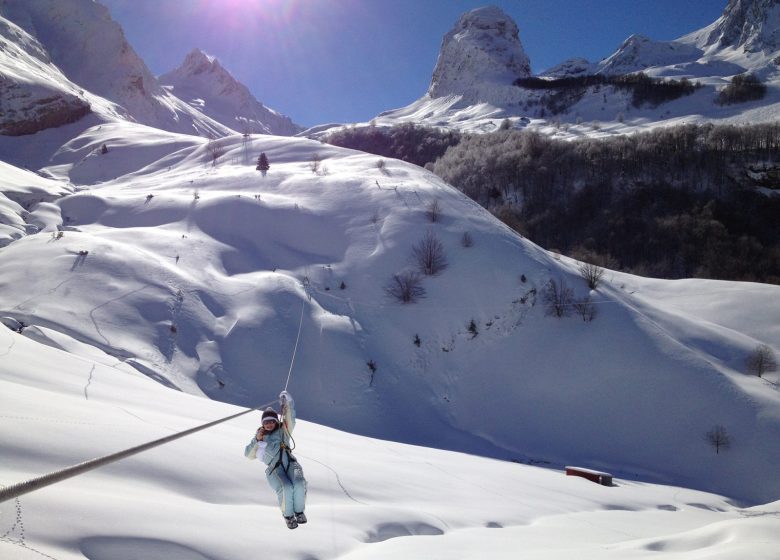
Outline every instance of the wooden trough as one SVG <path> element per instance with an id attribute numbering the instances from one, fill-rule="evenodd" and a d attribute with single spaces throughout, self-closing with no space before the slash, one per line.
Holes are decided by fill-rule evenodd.
<path id="1" fill-rule="evenodd" d="M 566 476 L 577 476 L 605 486 L 613 486 L 613 476 L 609 473 L 594 470 L 580 467 L 570 466 L 565 466 Z"/>

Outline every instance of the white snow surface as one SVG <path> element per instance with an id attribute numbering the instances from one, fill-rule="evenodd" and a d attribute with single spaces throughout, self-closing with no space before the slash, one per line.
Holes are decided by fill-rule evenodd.
<path id="1" fill-rule="evenodd" d="M 0 557 L 11 560 L 50 558 L 58 560 L 201 559 L 246 559 L 261 553 L 272 557 L 333 559 L 448 558 L 618 559 L 774 559 L 780 543 L 780 501 L 744 509 L 717 495 L 673 486 L 661 486 L 617 478 L 610 488 L 554 470 L 357 436 L 303 420 L 295 427 L 296 453 L 308 477 L 307 515 L 310 521 L 293 532 L 285 528 L 259 462 L 243 458 L 243 447 L 253 435 L 260 415 L 258 411 L 102 468 L 0 504 Z M 239 408 L 164 388 L 117 359 L 97 354 L 62 334 L 57 345 L 2 329 L 0 333 L 0 439 L 3 454 L 0 482 L 6 484 L 133 446 L 239 412 Z"/>
<path id="2" fill-rule="evenodd" d="M 464 557 L 514 557 L 519 542 L 531 557 L 638 558 L 651 552 L 669 557 L 770 558 L 778 543 L 778 480 L 769 474 L 779 462 L 780 404 L 776 373 L 760 379 L 743 375 L 745 356 L 760 342 L 780 349 L 777 286 L 696 280 L 668 282 L 609 272 L 603 285 L 590 294 L 599 311 L 594 322 L 547 317 L 540 292 L 550 278 L 567 282 L 579 298 L 589 294 L 572 261 L 554 257 L 513 233 L 461 194 L 420 168 L 392 160 L 380 170 L 373 156 L 294 138 L 238 135 L 220 140 L 225 155 L 213 167 L 207 140 L 120 122 L 93 126 L 55 150 L 43 177 L 5 163 L 0 167 L 4 196 L 18 206 L 2 214 L 3 226 L 26 230 L 0 251 L 0 313 L 7 325 L 27 324 L 21 334 L 0 330 L 1 484 L 8 484 L 170 433 L 237 410 L 204 397 L 252 406 L 273 400 L 289 376 L 302 420 L 296 438 L 309 480 L 310 524 L 288 535 L 258 466 L 240 454 L 258 419 L 248 417 L 2 505 L 0 527 L 2 557 L 107 558 L 243 558 L 258 548 L 303 558 Z M 382 290 L 392 275 L 410 266 L 411 249 L 430 230 L 445 246 L 450 265 L 440 276 L 426 279 L 427 298 L 406 306 L 389 299 Z M 565 463 L 609 471 L 617 478 L 610 488 L 562 475 Z M 716 455 L 703 436 L 717 423 L 728 428 L 733 447 Z M 266 177 L 254 169 L 255 154 L 264 151 L 272 165 Z M 428 222 L 425 209 L 436 199 L 443 210 L 439 223 Z M 461 247 L 462 232 L 470 231 L 475 246 Z M 473 318 L 479 334 L 467 330 Z"/>

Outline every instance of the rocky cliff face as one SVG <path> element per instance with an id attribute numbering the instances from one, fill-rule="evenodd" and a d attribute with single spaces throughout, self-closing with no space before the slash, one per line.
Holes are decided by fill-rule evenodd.
<path id="1" fill-rule="evenodd" d="M 75 84 L 93 94 L 120 106 L 119 113 L 124 113 L 123 117 L 145 124 L 172 131 L 219 136 L 232 133 L 230 129 L 198 113 L 163 89 L 127 41 L 120 26 L 112 20 L 107 8 L 92 0 L 25 0 L 0 2 L 0 16 L 12 22 L 36 40 L 52 64 L 59 68 L 70 83 Z M 13 80 L 18 83 L 24 81 L 24 77 Z"/>
<path id="2" fill-rule="evenodd" d="M 77 121 L 90 112 L 90 104 L 76 85 L 71 83 L 51 61 L 47 53 L 40 43 L 22 29 L 6 19 L 0 17 L 0 135 L 23 135 Z"/>
<path id="3" fill-rule="evenodd" d="M 198 49 L 194 49 L 185 59 L 181 66 L 175 70 L 159 77 L 160 84 L 172 87 L 172 93 L 213 119 L 239 132 L 259 133 L 281 135 L 292 135 L 302 130 L 287 117 L 266 107 L 252 95 L 248 88 L 239 82 L 214 58 L 207 55 Z"/>
<path id="4" fill-rule="evenodd" d="M 720 19 L 716 21 L 706 39 L 706 45 L 716 45 L 720 47 L 730 47 L 741 48 L 748 52 L 772 52 L 780 50 L 780 0 L 730 0 Z"/>
<path id="5" fill-rule="evenodd" d="M 530 76 L 530 62 L 520 42 L 518 28 L 514 21 L 499 8 L 491 6 L 474 10 L 463 15 L 452 30 L 445 35 L 427 95 L 434 98 L 461 94 L 466 102 L 491 102 L 496 97 L 497 89 L 511 84 L 515 79 Z"/>

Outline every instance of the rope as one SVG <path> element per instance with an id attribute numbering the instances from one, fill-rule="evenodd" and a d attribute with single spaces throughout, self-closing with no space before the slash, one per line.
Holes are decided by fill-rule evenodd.
<path id="1" fill-rule="evenodd" d="M 306 300 L 303 298 L 302 303 L 301 312 L 299 322 L 298 331 L 289 368 L 288 375 L 287 379 L 285 384 L 284 391 L 287 391 L 296 355 L 301 333 Z"/>
<path id="2" fill-rule="evenodd" d="M 245 410 L 239 413 L 198 426 L 137 446 L 112 454 L 80 463 L 66 468 L 0 489 L 0 503 L 53 484 L 76 476 L 100 467 L 126 458 L 152 448 L 157 447 L 183 437 L 211 427 L 273 404 L 275 400 L 263 405 Z"/>

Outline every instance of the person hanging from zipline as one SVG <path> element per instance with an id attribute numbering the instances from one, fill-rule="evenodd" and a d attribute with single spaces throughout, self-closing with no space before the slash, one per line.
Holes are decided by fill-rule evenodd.
<path id="1" fill-rule="evenodd" d="M 281 416 L 270 407 L 265 409 L 262 414 L 262 425 L 245 449 L 245 456 L 250 459 L 256 459 L 259 452 L 266 467 L 266 477 L 269 484 L 276 493 L 281 510 L 288 528 L 295 529 L 300 524 L 306 523 L 307 519 L 304 513 L 307 485 L 302 468 L 291 452 L 294 447 L 294 441 L 291 436 L 296 420 L 294 401 L 287 391 L 280 393 Z"/>

